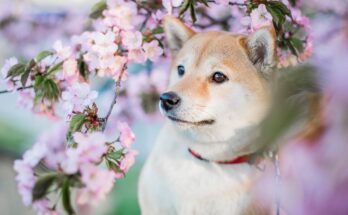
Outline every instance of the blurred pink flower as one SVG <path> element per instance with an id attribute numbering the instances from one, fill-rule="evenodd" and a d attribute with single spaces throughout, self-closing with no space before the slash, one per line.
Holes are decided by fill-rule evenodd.
<path id="1" fill-rule="evenodd" d="M 90 89 L 90 85 L 86 83 L 80 83 L 76 82 L 70 87 L 65 91 L 62 92 L 63 107 L 68 114 L 72 113 L 74 111 L 82 112 L 87 106 L 91 105 L 93 101 L 97 98 L 98 94 L 98 92 Z"/>
<path id="2" fill-rule="evenodd" d="M 88 204 L 86 203 L 95 205 L 105 198 L 106 194 L 110 192 L 113 186 L 116 179 L 115 174 L 111 171 L 99 168 L 94 165 L 85 165 L 81 167 L 81 181 L 86 186 L 78 191 L 77 203 L 81 205 Z"/>
<path id="3" fill-rule="evenodd" d="M 267 10 L 265 5 L 264 4 L 260 4 L 257 9 L 252 10 L 251 15 L 250 13 L 251 19 L 251 25 L 253 29 L 257 29 L 263 27 L 263 26 L 267 26 L 272 24 L 272 16 Z"/>
<path id="4" fill-rule="evenodd" d="M 130 149 L 125 155 L 123 159 L 121 160 L 120 169 L 125 172 L 127 172 L 131 166 L 135 163 L 135 157 L 138 153 L 137 151 Z"/>
<path id="5" fill-rule="evenodd" d="M 174 7 L 179 7 L 183 2 L 183 0 L 162 0 L 162 4 L 164 8 L 168 11 L 168 14 L 172 14 L 173 8 Z"/>
<path id="6" fill-rule="evenodd" d="M 39 215 L 56 215 L 60 214 L 54 209 L 52 209 L 51 205 L 50 207 L 50 203 L 48 199 L 40 199 L 42 200 L 35 201 L 33 204 L 33 208 L 37 213 Z"/>
<path id="7" fill-rule="evenodd" d="M 9 71 L 11 68 L 13 66 L 19 63 L 17 59 L 18 58 L 12 57 L 8 59 L 7 59 L 4 64 L 2 68 L 1 69 L 1 75 L 2 79 L 6 79 Z"/>
<path id="8" fill-rule="evenodd" d="M 125 148 L 130 148 L 131 144 L 134 143 L 135 139 L 135 136 L 133 132 L 126 122 L 119 122 L 117 127 L 120 132 L 120 144 Z"/>
<path id="9" fill-rule="evenodd" d="M 32 189 L 34 186 L 36 178 L 35 179 L 34 172 L 32 166 L 23 160 L 16 160 L 14 164 L 14 169 L 16 172 L 16 179 L 18 191 L 22 198 L 23 203 L 27 206 L 31 204 L 32 202 Z"/>
<path id="10" fill-rule="evenodd" d="M 128 58 L 130 61 L 134 61 L 136 63 L 144 63 L 146 60 L 145 52 L 141 49 L 131 49 L 133 50 L 129 50 L 128 57 Z"/>
<path id="11" fill-rule="evenodd" d="M 159 42 L 156 40 L 154 40 L 148 43 L 145 43 L 143 46 L 143 48 L 145 52 L 146 57 L 151 60 L 156 62 L 158 59 L 163 53 L 163 49 L 159 46 Z"/>
<path id="12" fill-rule="evenodd" d="M 75 59 L 71 58 L 67 59 L 69 60 L 64 61 L 63 66 L 63 71 L 67 78 L 72 76 L 76 76 L 78 72 L 77 63 L 77 61 Z"/>
<path id="13" fill-rule="evenodd" d="M 122 0 L 109 0 L 108 2 L 107 0 L 108 7 L 109 9 L 104 11 L 103 13 L 104 17 L 103 22 L 107 27 L 111 27 L 115 26 L 123 30 L 130 30 L 134 28 L 138 21 L 137 6 L 135 2 L 126 1 Z"/>
<path id="14" fill-rule="evenodd" d="M 131 49 L 139 49 L 141 47 L 142 43 L 142 36 L 141 32 L 137 31 L 124 31 L 126 32 L 122 32 L 122 41 L 126 48 Z"/>
<path id="15" fill-rule="evenodd" d="M 71 47 L 67 46 L 63 46 L 62 41 L 59 40 L 54 43 L 53 48 L 55 50 L 56 54 L 60 60 L 65 60 L 72 56 L 72 51 Z"/>
<path id="16" fill-rule="evenodd" d="M 100 132 L 96 132 L 85 135 L 85 134 L 78 132 L 73 134 L 74 140 L 78 145 L 76 149 L 78 153 L 80 162 L 83 163 L 89 162 L 93 163 L 97 163 L 101 161 L 101 158 L 104 153 L 106 153 L 107 149 L 106 142 L 106 138 L 104 134 Z"/>

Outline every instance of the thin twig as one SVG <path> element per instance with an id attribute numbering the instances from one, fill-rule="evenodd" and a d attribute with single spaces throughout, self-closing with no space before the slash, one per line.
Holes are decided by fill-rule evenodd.
<path id="1" fill-rule="evenodd" d="M 30 86 L 20 87 L 19 88 L 12 90 L 6 90 L 0 91 L 0 94 L 3 94 L 12 92 L 17 91 L 21 91 L 27 89 L 33 88 L 33 86 L 32 85 L 28 85 Z"/>
<path id="2" fill-rule="evenodd" d="M 229 1 L 229 5 L 236 6 L 246 6 L 248 5 L 244 3 L 230 2 Z M 208 0 L 209 3 L 216 3 L 215 0 Z"/>
<path id="3" fill-rule="evenodd" d="M 110 105 L 109 109 L 106 115 L 102 120 L 103 121 L 102 130 L 103 131 L 105 130 L 108 120 L 111 114 L 113 109 L 117 102 L 117 100 L 121 86 L 121 83 L 122 77 L 126 69 L 127 68 L 123 68 L 123 69 L 120 74 L 120 75 L 115 83 L 115 87 L 114 96 L 111 104 Z"/>

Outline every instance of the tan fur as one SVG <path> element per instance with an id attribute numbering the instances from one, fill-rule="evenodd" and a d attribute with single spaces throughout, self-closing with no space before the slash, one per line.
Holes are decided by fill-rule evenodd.
<path id="1" fill-rule="evenodd" d="M 256 127 L 263 120 L 270 104 L 270 95 L 268 83 L 250 59 L 248 47 L 243 41 L 247 40 L 248 36 L 219 31 L 195 33 L 175 18 L 167 17 L 164 24 L 169 44 L 172 50 L 173 59 L 171 67 L 170 82 L 167 91 L 172 91 L 178 94 L 181 99 L 180 107 L 175 110 L 175 116 L 189 122 L 199 122 L 203 120 L 215 120 L 212 125 L 201 125 L 169 121 L 165 125 L 149 158 L 141 174 L 139 195 L 142 213 L 146 215 L 167 214 L 237 214 L 268 214 L 268 210 L 261 207 L 251 196 L 252 186 L 259 174 L 256 168 L 247 164 L 227 165 L 208 163 L 198 160 L 188 153 L 188 147 L 200 153 L 203 157 L 213 161 L 224 160 L 229 160 L 248 153 L 252 153 L 249 142 L 257 133 Z M 212 82 L 212 75 L 217 71 L 223 72 L 229 79 L 226 83 L 220 84 Z M 177 76 L 177 65 L 184 65 L 186 72 L 182 77 Z M 265 47 L 271 50 L 275 47 Z M 269 46 L 275 45 L 274 41 Z"/>

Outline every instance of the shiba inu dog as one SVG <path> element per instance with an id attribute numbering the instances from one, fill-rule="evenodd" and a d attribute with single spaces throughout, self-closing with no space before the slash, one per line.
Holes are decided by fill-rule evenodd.
<path id="1" fill-rule="evenodd" d="M 173 58 L 170 70 L 170 83 L 167 91 L 160 96 L 160 108 L 167 121 L 159 135 L 157 142 L 143 169 L 140 180 L 139 196 L 142 214 L 149 215 L 188 214 L 226 214 L 230 215 L 249 214 L 270 214 L 251 195 L 251 188 L 258 174 L 257 169 L 246 162 L 248 154 L 255 152 L 254 146 L 249 143 L 257 132 L 256 126 L 263 120 L 270 106 L 270 91 L 267 80 L 268 70 L 273 66 L 276 47 L 275 34 L 272 28 L 262 28 L 247 36 L 228 32 L 219 31 L 196 33 L 176 18 L 169 16 L 164 21 L 166 36 L 171 49 Z"/>

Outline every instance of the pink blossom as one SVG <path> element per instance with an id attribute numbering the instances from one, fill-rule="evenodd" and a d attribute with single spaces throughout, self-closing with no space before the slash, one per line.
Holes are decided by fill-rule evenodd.
<path id="1" fill-rule="evenodd" d="M 126 48 L 131 49 L 139 49 L 141 47 L 142 43 L 142 36 L 141 32 L 137 31 L 131 32 L 133 31 L 127 31 L 122 33 L 122 41 Z"/>
<path id="2" fill-rule="evenodd" d="M 51 208 L 50 204 L 48 199 L 40 199 L 42 200 L 35 201 L 33 204 L 33 208 L 37 213 L 39 215 L 58 215 L 58 212 L 55 210 Z"/>
<path id="3" fill-rule="evenodd" d="M 132 145 L 131 144 L 135 141 L 135 136 L 131 129 L 126 122 L 120 122 L 117 127 L 120 132 L 120 143 L 123 147 L 128 148 Z"/>
<path id="4" fill-rule="evenodd" d="M 63 66 L 63 70 L 64 74 L 68 77 L 74 76 L 78 73 L 77 62 L 75 59 L 71 58 L 67 59 L 69 60 L 64 61 Z"/>
<path id="5" fill-rule="evenodd" d="M 133 150 L 130 149 L 126 154 L 122 160 L 121 159 L 120 169 L 124 171 L 125 172 L 127 172 L 131 166 L 135 163 L 135 157 L 138 153 L 137 151 Z"/>
<path id="6" fill-rule="evenodd" d="M 183 0 L 162 0 L 162 4 L 164 7 L 168 12 L 168 14 L 172 14 L 173 8 L 174 7 L 179 7 L 183 2 Z"/>
<path id="7" fill-rule="evenodd" d="M 98 75 L 102 77 L 107 76 L 111 77 L 117 80 L 127 60 L 126 58 L 122 56 L 118 56 L 110 55 L 110 56 L 102 58 L 99 62 L 99 66 Z"/>
<path id="8" fill-rule="evenodd" d="M 104 24 L 108 27 L 112 27 L 116 26 L 121 29 L 124 30 L 130 30 L 134 28 L 138 21 L 137 8 L 137 6 L 135 2 L 126 1 L 120 0 L 110 0 L 107 2 L 109 6 L 109 9 L 105 11 L 104 12 L 103 14 L 105 18 L 103 20 Z"/>
<path id="9" fill-rule="evenodd" d="M 272 24 L 272 18 L 271 14 L 267 11 L 266 7 L 264 4 L 260 4 L 257 9 L 255 9 L 251 12 L 250 17 L 251 15 L 251 25 L 253 29 L 257 29 L 262 27 L 265 26 Z"/>
<path id="10" fill-rule="evenodd" d="M 128 57 L 128 58 L 130 61 L 134 61 L 136 63 L 144 63 L 146 60 L 145 52 L 141 49 L 131 49 L 133 50 L 129 50 Z"/>
<path id="11" fill-rule="evenodd" d="M 54 43 L 53 48 L 56 52 L 56 54 L 60 59 L 61 60 L 65 60 L 71 56 L 72 54 L 72 52 L 71 47 L 67 46 L 63 46 L 62 41 L 59 40 Z"/>
<path id="12" fill-rule="evenodd" d="M 156 40 L 154 40 L 148 43 L 145 43 L 143 46 L 144 51 L 147 58 L 153 61 L 157 61 L 159 57 L 163 54 L 163 49 L 159 46 L 159 42 Z"/>
<path id="13" fill-rule="evenodd" d="M 2 79 L 6 79 L 9 71 L 14 65 L 18 64 L 18 60 L 14 57 L 7 59 L 4 64 L 2 68 L 1 69 L 1 73 Z"/>
<path id="14" fill-rule="evenodd" d="M 27 206 L 31 204 L 32 202 L 32 189 L 35 183 L 36 178 L 35 178 L 32 166 L 26 162 L 22 160 L 16 160 L 14 164 L 14 170 L 15 170 L 17 174 L 16 178 L 18 191 L 20 194 L 22 198 L 23 203 Z"/>
<path id="15" fill-rule="evenodd" d="M 66 111 L 66 112 L 70 114 L 73 110 L 74 111 L 82 112 L 87 106 L 91 105 L 93 101 L 97 98 L 98 94 L 98 92 L 90 89 L 90 85 L 86 83 L 80 83 L 76 82 L 70 87 L 68 87 L 68 89 L 62 93 L 63 107 Z"/>
<path id="16" fill-rule="evenodd" d="M 88 204 L 86 203 L 95 205 L 105 198 L 106 194 L 110 192 L 116 179 L 115 174 L 111 171 L 99 168 L 94 165 L 84 165 L 81 169 L 81 181 L 86 186 L 78 191 L 77 203 L 81 205 Z"/>
<path id="17" fill-rule="evenodd" d="M 13 57 L 6 60 L 5 63 L 1 69 L 0 74 L 1 72 L 1 77 L 5 82 L 8 90 L 14 90 L 16 87 L 15 83 L 7 77 L 9 71 L 14 65 L 18 64 L 18 60 L 15 58 Z"/>
<path id="18" fill-rule="evenodd" d="M 91 46 L 91 50 L 98 54 L 100 57 L 112 55 L 117 51 L 118 47 L 116 43 L 115 44 L 116 34 L 111 31 L 109 31 L 105 33 L 95 32 L 92 34 L 92 38 L 94 42 L 95 43 Z"/>
<path id="19" fill-rule="evenodd" d="M 100 132 L 96 132 L 85 135 L 79 132 L 73 134 L 74 140 L 78 145 L 76 150 L 77 150 L 79 157 L 79 159 L 81 163 L 90 162 L 96 163 L 101 161 L 101 158 L 103 154 L 107 152 L 107 146 L 105 145 L 106 141 L 106 138 L 104 134 Z"/>
<path id="20" fill-rule="evenodd" d="M 32 109 L 34 107 L 34 103 L 35 93 L 33 89 L 28 89 L 24 91 L 18 91 L 18 94 L 19 96 L 17 100 L 18 105 L 27 109 Z"/>

